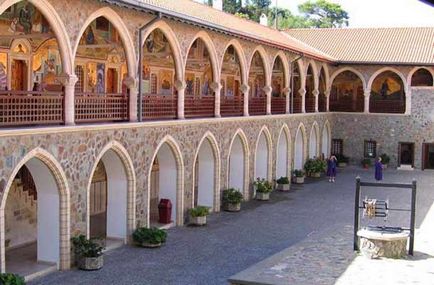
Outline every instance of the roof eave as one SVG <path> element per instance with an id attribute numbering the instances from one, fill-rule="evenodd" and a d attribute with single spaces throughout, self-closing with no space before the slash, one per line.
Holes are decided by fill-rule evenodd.
<path id="1" fill-rule="evenodd" d="M 335 63 L 337 63 L 337 65 L 342 65 L 346 64 L 351 65 L 382 65 L 411 66 L 434 66 L 434 62 L 429 63 L 425 62 L 402 62 L 394 61 L 396 62 L 378 61 L 351 61 L 339 60 Z"/>

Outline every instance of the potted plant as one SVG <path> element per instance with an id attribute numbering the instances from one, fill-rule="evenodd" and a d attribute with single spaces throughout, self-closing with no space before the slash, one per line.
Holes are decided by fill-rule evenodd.
<path id="1" fill-rule="evenodd" d="M 390 157 L 386 154 L 384 153 L 380 155 L 381 161 L 383 165 L 384 168 L 388 168 L 387 167 L 390 161 Z"/>
<path id="2" fill-rule="evenodd" d="M 159 247 L 166 242 L 167 237 L 167 233 L 165 230 L 159 229 L 155 227 L 149 228 L 143 227 L 141 227 L 136 229 L 133 233 L 133 239 L 136 244 L 142 247 L 151 248 L 155 248 Z"/>
<path id="3" fill-rule="evenodd" d="M 368 169 L 371 165 L 371 160 L 369 158 L 365 158 L 361 160 L 361 165 L 362 163 L 363 168 Z"/>
<path id="4" fill-rule="evenodd" d="M 293 175 L 293 180 L 295 184 L 303 184 L 304 182 L 305 175 L 303 170 L 299 169 L 295 169 L 297 170 L 294 170 Z"/>
<path id="5" fill-rule="evenodd" d="M 314 159 L 308 159 L 305 164 L 304 168 L 306 172 L 310 177 L 314 177 L 318 178 L 321 176 L 321 172 L 324 172 L 326 168 L 326 164 L 325 161 L 318 158 Z"/>
<path id="6" fill-rule="evenodd" d="M 290 189 L 290 182 L 288 178 L 289 177 L 281 177 L 276 181 L 277 183 L 277 190 L 282 191 L 289 191 Z"/>
<path id="7" fill-rule="evenodd" d="M 208 214 L 209 216 L 209 208 L 204 206 L 197 206 L 197 207 L 190 209 L 189 210 L 190 220 L 190 224 L 195 225 L 202 226 L 206 224 L 206 218 Z"/>
<path id="8" fill-rule="evenodd" d="M 272 184 L 268 181 L 264 179 L 257 178 L 257 179 L 254 183 L 255 188 L 256 186 L 256 199 L 261 201 L 265 201 L 269 200 L 270 196 L 270 194 L 272 191 Z"/>
<path id="9" fill-rule="evenodd" d="M 87 239 L 84 235 L 80 235 L 72 238 L 72 242 L 74 246 L 74 253 L 76 254 L 77 262 L 78 267 L 83 270 L 98 270 L 102 268 L 103 264 L 103 251 L 104 247 L 100 245 L 102 244 L 96 239 Z"/>
<path id="10" fill-rule="evenodd" d="M 9 285 L 25 285 L 25 279 L 21 276 L 16 274 L 10 273 L 1 273 L 0 276 L 0 284 Z"/>
<path id="11" fill-rule="evenodd" d="M 340 155 L 336 155 L 338 166 L 339 167 L 344 168 L 342 167 L 346 167 L 349 162 L 349 157 L 346 156 L 342 154 L 338 154 Z"/>
<path id="12" fill-rule="evenodd" d="M 243 195 L 238 189 L 230 188 L 229 189 L 225 189 L 223 192 L 222 198 L 223 202 L 223 207 L 225 211 L 235 212 L 240 211 L 241 203 L 243 199 Z"/>

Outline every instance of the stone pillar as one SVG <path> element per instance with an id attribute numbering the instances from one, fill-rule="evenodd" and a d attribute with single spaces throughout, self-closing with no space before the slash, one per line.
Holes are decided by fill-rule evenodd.
<path id="1" fill-rule="evenodd" d="M 285 94 L 285 114 L 290 114 L 290 103 L 291 89 L 288 87 L 287 87 L 283 89 L 283 93 Z"/>
<path id="2" fill-rule="evenodd" d="M 330 112 L 330 91 L 331 93 L 330 89 L 328 89 L 325 91 L 326 103 L 326 112 Z"/>
<path id="3" fill-rule="evenodd" d="M 69 75 L 71 74 L 64 74 L 59 77 L 61 83 L 64 87 L 64 115 L 65 125 L 75 125 L 75 85 L 78 80 L 78 78 L 75 74 Z"/>
<path id="4" fill-rule="evenodd" d="M 266 95 L 266 115 L 271 115 L 271 105 L 272 87 L 270 86 L 265 86 L 263 89 Z"/>
<path id="5" fill-rule="evenodd" d="M 212 84 L 211 82 L 210 88 L 213 90 L 215 98 L 215 109 L 214 111 L 216 119 L 221 117 L 220 107 L 221 105 L 221 93 L 222 85 L 218 82 L 213 82 Z"/>
<path id="6" fill-rule="evenodd" d="M 305 102 L 306 89 L 302 88 L 300 90 L 299 88 L 299 93 L 301 97 L 302 100 L 301 105 L 301 113 L 306 113 Z"/>
<path id="7" fill-rule="evenodd" d="M 175 88 L 176 88 L 178 93 L 177 110 L 177 115 L 178 119 L 183 119 L 185 118 L 184 111 L 185 92 L 186 84 L 185 82 L 180 80 L 176 80 L 175 84 Z"/>
<path id="8" fill-rule="evenodd" d="M 138 105 L 138 89 L 136 84 L 136 80 L 132 77 L 128 77 L 123 80 L 123 84 L 129 89 L 129 121 L 132 122 L 137 122 L 138 120 L 138 109 L 137 111 Z M 144 104 L 141 101 L 140 104 Z"/>
<path id="9" fill-rule="evenodd" d="M 406 92 L 405 93 L 405 113 L 406 115 L 410 115 L 411 113 L 411 99 L 412 95 L 411 92 L 411 88 L 408 88 Z"/>
<path id="10" fill-rule="evenodd" d="M 250 88 L 247 84 L 243 84 L 240 86 L 240 90 L 243 94 L 244 103 L 243 108 L 243 116 L 249 116 L 249 92 Z"/>
<path id="11" fill-rule="evenodd" d="M 369 107 L 370 95 L 371 91 L 370 89 L 366 89 L 364 92 L 364 113 L 369 113 Z"/>
<path id="12" fill-rule="evenodd" d="M 312 93 L 315 99 L 315 112 L 318 113 L 319 111 L 319 90 L 315 89 Z"/>

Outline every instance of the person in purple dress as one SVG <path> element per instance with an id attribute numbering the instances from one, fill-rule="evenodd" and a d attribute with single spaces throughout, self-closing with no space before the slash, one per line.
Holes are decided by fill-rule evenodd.
<path id="1" fill-rule="evenodd" d="M 329 178 L 329 182 L 335 182 L 336 173 L 337 165 L 337 159 L 333 154 L 327 161 L 327 175 Z"/>
<path id="2" fill-rule="evenodd" d="M 381 181 L 383 178 L 382 172 L 383 170 L 383 165 L 381 161 L 381 157 L 379 157 L 376 162 L 375 165 L 375 178 L 377 181 Z"/>

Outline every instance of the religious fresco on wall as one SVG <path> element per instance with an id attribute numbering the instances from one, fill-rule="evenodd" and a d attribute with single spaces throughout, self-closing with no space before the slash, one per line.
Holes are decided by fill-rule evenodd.
<path id="1" fill-rule="evenodd" d="M 167 39 L 162 32 L 158 28 L 149 35 L 145 41 L 143 51 L 143 62 L 152 67 L 161 67 L 170 68 L 174 67 L 174 61 L 172 51 L 169 43 Z"/>
<path id="2" fill-rule="evenodd" d="M 405 96 L 404 91 L 404 87 L 401 78 L 396 74 L 392 72 L 387 71 L 382 73 L 376 77 L 372 85 L 371 92 L 371 99 L 390 100 L 402 100 Z"/>
<path id="3" fill-rule="evenodd" d="M 272 82 L 272 96 L 274 97 L 278 97 L 281 95 L 283 95 L 282 92 L 283 76 L 280 74 L 276 75 L 273 75 Z"/>
<path id="4" fill-rule="evenodd" d="M 97 66 L 95 62 L 89 62 L 86 67 L 87 73 L 87 86 L 86 90 L 90 92 L 96 92 L 97 74 Z"/>
<path id="5" fill-rule="evenodd" d="M 231 97 L 235 96 L 234 95 L 234 93 L 235 81 L 233 76 L 228 76 L 226 80 L 226 96 Z"/>
<path id="6" fill-rule="evenodd" d="M 173 72 L 171 71 L 163 70 L 159 72 L 160 86 L 160 94 L 163 95 L 172 95 L 173 91 L 172 92 L 173 80 Z"/>
<path id="7" fill-rule="evenodd" d="M 203 75 L 201 81 L 203 82 L 202 87 L 202 95 L 211 95 L 213 92 L 210 87 L 210 85 L 212 81 L 212 73 L 211 68 L 208 68 Z"/>
<path id="8" fill-rule="evenodd" d="M 229 46 L 225 54 L 224 54 L 222 70 L 222 74 L 228 74 L 236 76 L 240 76 L 241 71 L 239 58 L 238 55 L 233 47 L 234 46 Z"/>
<path id="9" fill-rule="evenodd" d="M 6 90 L 7 88 L 7 65 L 8 67 L 7 60 L 7 54 L 5 53 L 0 53 L 0 90 Z"/>
<path id="10" fill-rule="evenodd" d="M 99 93 L 104 93 L 105 91 L 105 64 L 101 63 L 97 63 L 97 74 L 96 91 L 94 92 Z"/>
<path id="11" fill-rule="evenodd" d="M 51 39 L 43 43 L 34 54 L 33 59 L 32 69 L 34 73 L 33 80 L 38 85 L 34 85 L 34 88 L 39 88 L 36 86 L 40 86 L 39 90 L 55 91 L 61 89 L 61 84 L 58 79 L 58 76 L 62 73 L 61 58 L 60 53 L 58 49 L 57 43 L 55 39 Z"/>
<path id="12" fill-rule="evenodd" d="M 185 94 L 190 96 L 194 95 L 194 83 L 195 77 L 194 73 L 186 73 L 185 77 L 186 85 Z"/>
<path id="13" fill-rule="evenodd" d="M 22 1 L 15 4 L 5 10 L 3 14 L 0 15 L 0 46 L 9 48 L 13 39 L 28 39 L 30 42 L 33 48 L 39 46 L 41 42 L 54 37 L 54 34 L 51 29 L 48 22 L 42 14 L 31 4 L 26 1 Z"/>

